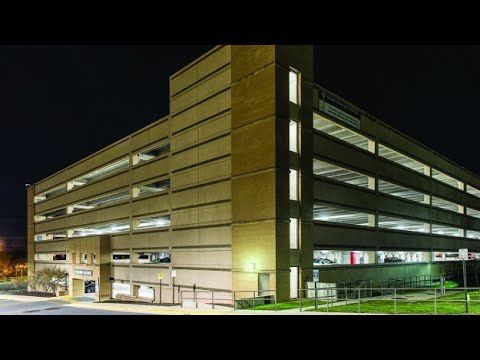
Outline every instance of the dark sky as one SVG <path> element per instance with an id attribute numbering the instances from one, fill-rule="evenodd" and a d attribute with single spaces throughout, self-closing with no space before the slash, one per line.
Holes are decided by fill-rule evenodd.
<path id="1" fill-rule="evenodd" d="M 0 143 L 1 165 L 0 237 L 5 235 L 12 246 L 21 246 L 25 240 L 26 197 L 25 184 L 35 182 L 146 125 L 168 113 L 168 76 L 213 46 L 19 46 L 0 46 L 0 113 L 1 139 Z M 365 46 L 330 45 L 315 47 L 315 81 L 393 126 L 475 172 L 480 174 L 480 166 L 475 149 L 478 139 L 477 131 L 480 114 L 480 46 L 385 46 L 373 45 Z"/>

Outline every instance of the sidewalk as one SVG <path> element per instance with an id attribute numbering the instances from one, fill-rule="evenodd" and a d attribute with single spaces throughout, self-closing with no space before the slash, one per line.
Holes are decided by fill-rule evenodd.
<path id="1" fill-rule="evenodd" d="M 204 309 L 186 308 L 168 306 L 169 307 L 150 305 L 128 304 L 100 303 L 73 303 L 64 306 L 80 308 L 91 309 L 105 310 L 121 312 L 133 312 L 145 315 L 257 315 L 261 316 L 266 315 L 306 315 L 310 316 L 327 315 L 379 315 L 377 314 L 362 314 L 338 313 L 306 312 L 300 312 L 297 310 L 274 311 L 244 310 L 222 309 Z"/>
<path id="2" fill-rule="evenodd" d="M 182 308 L 179 306 L 166 306 L 154 305 L 136 304 L 114 303 L 75 302 L 64 306 L 89 309 L 105 310 L 123 312 L 133 312 L 141 314 L 160 315 L 234 315 L 234 309 L 209 309 Z"/>
<path id="3" fill-rule="evenodd" d="M 20 295 L 4 294 L 0 294 L 0 299 L 3 300 L 7 300 L 23 302 L 30 302 L 45 301 L 58 300 L 62 298 L 58 297 L 40 297 L 36 296 Z"/>
<path id="4" fill-rule="evenodd" d="M 0 300 L 12 301 L 25 303 L 42 302 L 52 303 L 58 305 L 80 309 L 98 310 L 119 312 L 132 313 L 136 313 L 140 315 L 268 315 L 357 315 L 370 315 L 368 314 L 357 314 L 333 312 L 319 312 L 303 311 L 311 308 L 303 308 L 301 313 L 299 309 L 281 310 L 236 310 L 227 307 L 213 309 L 203 308 L 183 308 L 179 305 L 173 306 L 165 306 L 145 304 L 125 303 L 105 303 L 107 302 L 98 303 L 80 298 L 76 298 L 71 296 L 51 297 L 44 297 L 17 295 L 1 294 Z M 318 305 L 320 307 L 326 305 Z"/>

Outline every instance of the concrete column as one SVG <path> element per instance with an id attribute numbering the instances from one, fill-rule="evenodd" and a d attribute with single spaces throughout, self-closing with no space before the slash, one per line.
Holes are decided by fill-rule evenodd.
<path id="1" fill-rule="evenodd" d="M 368 151 L 374 154 L 375 154 L 376 149 L 375 142 L 375 141 L 368 139 Z"/>
<path id="2" fill-rule="evenodd" d="M 139 163 L 140 159 L 140 155 L 138 154 L 134 154 L 132 157 L 132 166 L 133 166 Z"/>
<path id="3" fill-rule="evenodd" d="M 424 175 L 425 175 L 429 177 L 431 176 L 431 169 L 428 165 L 424 165 L 424 173 L 423 171 Z"/>
<path id="4" fill-rule="evenodd" d="M 290 297 L 289 272 L 290 268 L 289 231 L 288 220 L 291 216 L 289 194 L 289 125 L 290 119 L 300 122 L 300 185 L 302 196 L 298 203 L 301 214 L 301 249 L 295 255 L 302 265 L 298 270 L 302 277 L 311 277 L 313 249 L 311 236 L 313 179 L 312 170 L 313 143 L 312 126 L 313 119 L 312 106 L 313 50 L 311 46 L 290 46 L 248 45 L 231 47 L 231 66 L 232 96 L 231 103 L 232 125 L 232 290 L 258 291 L 258 272 L 269 273 L 279 299 L 286 299 Z M 300 105 L 289 102 L 289 73 L 292 67 L 300 73 Z M 249 269 L 248 264 L 254 262 L 256 266 L 255 270 Z"/>
<path id="5" fill-rule="evenodd" d="M 424 223 L 424 232 L 426 233 L 430 233 L 430 224 L 428 223 Z"/>
<path id="6" fill-rule="evenodd" d="M 138 285 L 132 285 L 132 296 L 134 297 L 138 297 L 139 293 L 140 286 Z"/>
<path id="7" fill-rule="evenodd" d="M 132 219 L 132 228 L 133 230 L 138 229 L 139 224 L 139 220 L 137 219 Z"/>
<path id="8" fill-rule="evenodd" d="M 133 187 L 132 190 L 132 197 L 134 198 L 139 196 L 140 192 L 140 188 L 138 187 Z"/>

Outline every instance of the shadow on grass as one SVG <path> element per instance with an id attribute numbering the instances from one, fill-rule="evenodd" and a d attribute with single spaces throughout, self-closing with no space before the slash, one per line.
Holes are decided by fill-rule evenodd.
<path id="1" fill-rule="evenodd" d="M 272 311 L 279 310 L 285 310 L 298 309 L 302 308 L 315 306 L 315 300 L 309 299 L 304 299 L 300 300 L 292 300 L 283 302 L 279 302 L 275 304 L 270 304 L 258 305 L 249 309 L 250 310 L 274 310 Z M 328 303 L 324 301 L 317 300 L 317 305 L 322 305 Z"/>

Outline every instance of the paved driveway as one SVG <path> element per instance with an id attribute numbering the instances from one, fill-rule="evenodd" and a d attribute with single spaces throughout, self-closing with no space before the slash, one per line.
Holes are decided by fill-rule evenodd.
<path id="1" fill-rule="evenodd" d="M 47 298 L 11 295 L 0 295 L 0 315 L 136 315 L 136 312 L 120 311 L 113 311 L 110 309 L 99 309 L 77 306 L 74 304 L 91 303 L 91 300 L 86 301 L 82 301 L 82 299 L 66 298 Z"/>
<path id="2" fill-rule="evenodd" d="M 95 303 L 92 298 L 84 297 L 79 297 L 73 298 L 68 296 L 53 298 L 46 298 L 29 296 L 11 295 L 0 295 L 0 315 L 304 315 L 313 316 L 338 315 L 341 313 L 309 312 L 299 312 L 298 310 L 282 311 L 270 311 L 234 310 L 230 308 L 202 309 L 203 308 L 182 308 L 179 306 L 162 306 L 146 304 L 104 303 Z"/>

